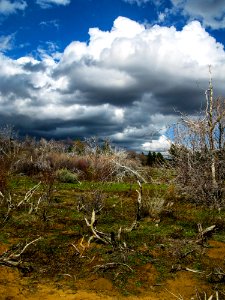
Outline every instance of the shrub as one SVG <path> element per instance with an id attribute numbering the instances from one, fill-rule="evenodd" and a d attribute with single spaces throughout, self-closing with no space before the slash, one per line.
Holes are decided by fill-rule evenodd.
<path id="1" fill-rule="evenodd" d="M 57 174 L 57 179 L 62 182 L 65 183 L 74 183 L 78 181 L 77 176 L 75 173 L 73 173 L 67 169 L 61 169 L 59 170 L 58 170 L 56 174 Z"/>
<path id="2" fill-rule="evenodd" d="M 158 197 L 152 197 L 154 198 L 150 198 L 148 202 L 146 202 L 144 208 L 145 214 L 146 214 L 153 218 L 159 217 L 159 216 L 165 208 L 165 199 Z"/>

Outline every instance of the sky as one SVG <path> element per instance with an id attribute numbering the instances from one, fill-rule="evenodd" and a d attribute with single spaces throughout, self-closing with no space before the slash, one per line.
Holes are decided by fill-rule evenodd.
<path id="1" fill-rule="evenodd" d="M 11 124 L 20 136 L 31 135 L 39 138 L 68 139 L 81 139 L 91 137 L 106 138 L 123 148 L 138 151 L 166 151 L 170 144 L 168 137 L 168 127 L 178 120 L 180 112 L 193 115 L 203 108 L 205 103 L 205 93 L 209 80 L 209 65 L 211 65 L 215 96 L 223 96 L 225 91 L 225 0 L 68 0 L 0 0 L 0 127 Z"/>

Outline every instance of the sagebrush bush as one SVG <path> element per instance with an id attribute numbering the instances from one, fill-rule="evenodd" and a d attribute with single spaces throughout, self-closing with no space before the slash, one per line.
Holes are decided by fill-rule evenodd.
<path id="1" fill-rule="evenodd" d="M 22 173 L 29 176 L 35 176 L 45 183 L 47 183 L 49 187 L 52 187 L 56 174 L 57 170 L 66 170 L 77 176 L 71 179 L 65 173 L 63 177 L 67 177 L 66 181 L 86 180 L 93 181 L 123 181 L 128 178 L 136 181 L 137 178 L 136 173 L 131 171 L 136 169 L 140 166 L 140 162 L 135 159 L 128 158 L 127 153 L 121 150 L 112 149 L 108 142 L 106 142 L 102 145 L 97 143 L 97 141 L 93 139 L 88 143 L 82 144 L 82 151 L 75 151 L 71 152 L 73 148 L 69 152 L 64 143 L 42 139 L 39 141 L 26 137 L 25 141 L 20 143 L 16 141 L 10 142 L 6 155 L 9 159 L 10 163 L 8 174 L 13 172 L 16 173 Z M 6 182 L 5 172 L 2 166 L 2 172 L 0 175 L 0 188 L 4 189 Z M 5 157 L 3 159 L 5 162 Z"/>
<path id="2" fill-rule="evenodd" d="M 30 176 L 37 175 L 41 171 L 37 163 L 32 161 L 28 159 L 23 159 L 19 161 L 18 162 L 16 165 L 16 171 L 17 173 L 21 173 Z"/>
<path id="3" fill-rule="evenodd" d="M 164 195 L 163 195 L 157 191 L 154 191 L 150 196 L 149 192 L 148 192 L 143 195 L 142 196 L 142 214 L 145 216 L 149 216 L 153 218 L 159 217 L 159 216 L 164 210 L 166 206 L 166 201 Z"/>
<path id="4" fill-rule="evenodd" d="M 64 183 L 74 183 L 78 181 L 77 175 L 74 173 L 73 173 L 67 169 L 61 169 L 57 171 L 56 175 L 58 180 Z"/>

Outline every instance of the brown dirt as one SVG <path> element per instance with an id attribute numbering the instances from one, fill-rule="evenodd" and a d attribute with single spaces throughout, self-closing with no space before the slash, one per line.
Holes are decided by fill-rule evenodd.
<path id="1" fill-rule="evenodd" d="M 183 297 L 180 299 L 186 299 L 188 300 L 195 296 L 197 287 L 199 291 L 201 290 L 206 291 L 208 287 L 204 287 L 200 285 L 200 284 L 195 277 L 193 273 L 185 271 L 181 271 L 177 273 L 175 278 L 167 281 L 166 286 L 167 293 L 164 292 L 162 295 L 162 298 L 158 298 L 161 300 L 175 299 L 175 297 L 172 297 L 172 293 L 173 294 L 177 296 L 180 295 Z M 167 296 L 171 295 L 171 297 Z"/>
<path id="2" fill-rule="evenodd" d="M 211 248 L 207 251 L 207 255 L 211 258 L 216 259 L 222 260 L 221 261 L 225 259 L 225 243 L 216 241 L 210 241 L 209 244 L 212 248 Z"/>
<path id="3" fill-rule="evenodd" d="M 136 296 L 124 297 L 117 292 L 110 281 L 104 278 L 91 278 L 87 281 L 81 281 L 76 284 L 76 288 L 73 290 L 62 288 L 62 283 L 58 289 L 49 282 L 45 283 L 29 283 L 29 279 L 21 277 L 18 270 L 3 266 L 0 266 L 0 300 L 58 300 L 62 299 L 73 300 L 131 300 L 167 300 L 173 298 L 169 292 L 173 293 L 177 295 L 180 293 L 185 299 L 189 299 L 195 293 L 195 288 L 198 284 L 194 278 L 193 274 L 186 272 L 179 272 L 175 278 L 167 281 L 165 286 L 168 291 L 161 287 L 152 286 L 146 293 L 144 288 L 139 290 L 140 295 Z M 148 264 L 144 271 L 144 275 L 147 282 L 149 279 L 149 285 L 153 284 L 153 279 L 151 275 L 152 267 Z"/>
<path id="4" fill-rule="evenodd" d="M 193 272 L 180 271 L 173 275 L 175 276 L 161 285 L 155 285 L 158 274 L 154 266 L 149 263 L 144 266 L 140 267 L 136 270 L 142 283 L 140 287 L 136 286 L 136 282 L 128 282 L 130 292 L 138 293 L 138 296 L 122 296 L 108 279 L 96 275 L 92 275 L 86 280 L 78 280 L 65 276 L 65 281 L 57 284 L 49 281 L 35 282 L 28 277 L 23 277 L 17 269 L 4 266 L 0 266 L 0 300 L 58 300 L 62 299 L 71 300 L 142 300 L 162 300 L 175 299 L 179 294 L 186 300 L 188 300 L 195 296 L 196 287 L 199 292 L 204 291 L 209 293 L 209 288 L 200 281 Z M 220 261 L 225 259 L 225 243 L 214 241 L 209 242 L 211 247 L 207 251 L 207 256 L 212 259 Z M 0 250 L 3 252 L 7 248 L 2 246 Z M 67 288 L 71 285 L 71 289 Z"/>

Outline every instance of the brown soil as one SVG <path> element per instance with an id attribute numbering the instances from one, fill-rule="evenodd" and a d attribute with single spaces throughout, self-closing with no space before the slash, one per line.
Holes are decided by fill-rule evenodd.
<path id="1" fill-rule="evenodd" d="M 137 281 L 128 280 L 129 292 L 136 294 L 138 296 L 125 296 L 121 295 L 111 281 L 103 277 L 99 277 L 95 274 L 84 280 L 77 280 L 68 275 L 64 274 L 64 281 L 56 282 L 40 280 L 36 281 L 32 280 L 28 277 L 23 277 L 20 272 L 16 269 L 4 266 L 0 266 L 0 300 L 58 300 L 62 299 L 71 300 L 145 300 L 162 300 L 175 299 L 180 295 L 184 300 L 195 299 L 196 289 L 200 292 L 206 292 L 209 297 L 212 293 L 207 285 L 197 277 L 195 273 L 184 271 L 180 271 L 174 274 L 172 278 L 161 284 L 156 284 L 159 274 L 152 264 L 149 263 L 136 269 L 141 285 L 137 286 Z M 207 257 L 214 262 L 220 262 L 225 260 L 225 243 L 214 241 L 209 242 L 211 247 L 207 251 Z M 0 254 L 8 248 L 4 245 L 0 245 Z"/>
<path id="2" fill-rule="evenodd" d="M 123 299 L 132 300 L 164 300 L 173 299 L 172 292 L 176 295 L 180 294 L 186 299 L 191 299 L 195 292 L 195 287 L 199 285 L 192 273 L 182 271 L 177 274 L 174 279 L 171 279 L 166 282 L 165 287 L 155 286 L 153 284 L 153 277 L 155 276 L 150 273 L 154 271 L 150 265 L 147 265 L 145 269 L 143 269 L 143 278 L 145 275 L 145 283 L 149 282 L 148 292 L 145 291 L 144 287 L 138 290 L 140 296 L 132 296 L 126 297 L 119 294 L 110 281 L 104 278 L 96 278 L 94 277 L 90 278 L 86 281 L 82 281 L 76 282 L 76 289 L 68 289 L 62 288 L 62 282 L 59 287 L 48 282 L 44 283 L 29 283 L 29 279 L 21 277 L 19 271 L 15 269 L 3 266 L 0 267 L 0 300 L 26 300 L 24 299 L 33 300 L 57 300 L 61 299 L 74 300 L 104 300 L 102 299 L 111 300 L 125 300 Z M 72 280 L 70 277 L 68 280 Z"/>
<path id="3" fill-rule="evenodd" d="M 209 244 L 212 248 L 209 249 L 207 253 L 207 254 L 210 258 L 217 259 L 221 260 L 221 261 L 225 259 L 225 243 L 216 241 L 210 241 Z"/>

